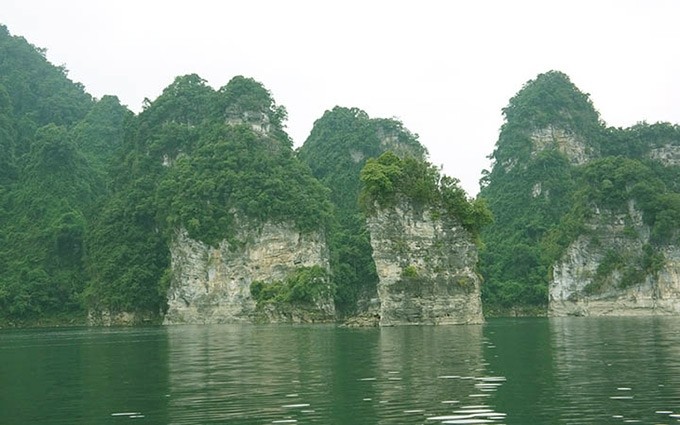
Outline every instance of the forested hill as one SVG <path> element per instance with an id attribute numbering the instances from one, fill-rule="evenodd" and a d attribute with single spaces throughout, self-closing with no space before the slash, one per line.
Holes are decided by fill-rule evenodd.
<path id="1" fill-rule="evenodd" d="M 588 96 L 575 87 L 565 74 L 552 70 L 526 83 L 503 111 L 505 118 L 492 158 L 494 168 L 482 178 L 480 197 L 486 198 L 496 221 L 483 230 L 484 249 L 481 256 L 484 278 L 483 297 L 487 310 L 523 307 L 544 308 L 548 302 L 547 286 L 552 276 L 553 266 L 577 237 L 588 232 L 590 219 L 601 210 L 628 214 L 632 202 L 642 212 L 644 222 L 653 232 L 644 258 L 636 259 L 633 265 L 616 265 L 621 273 L 642 276 L 653 271 L 653 260 L 663 245 L 673 242 L 680 219 L 680 130 L 676 125 L 642 123 L 627 129 L 607 127 L 592 104 Z"/>
<path id="2" fill-rule="evenodd" d="M 126 128 L 125 148 L 115 175 L 114 192 L 94 221 L 88 244 L 90 251 L 88 258 L 91 280 L 86 293 L 86 303 L 90 309 L 110 311 L 160 311 L 164 308 L 166 292 L 170 277 L 170 242 L 178 228 L 186 230 L 191 238 L 215 246 L 223 240 L 239 243 L 234 238 L 244 220 L 255 223 L 274 222 L 293 222 L 301 232 L 327 228 L 332 211 L 327 191 L 295 157 L 288 137 L 282 127 L 286 109 L 275 104 L 269 93 L 259 82 L 243 77 L 236 77 L 219 90 L 213 90 L 197 74 L 179 77 Z"/>
<path id="3" fill-rule="evenodd" d="M 169 277 L 169 241 L 176 229 L 184 228 L 191 237 L 209 244 L 233 236 L 235 216 L 246 222 L 283 221 L 294 224 L 301 232 L 328 227 L 332 216 L 328 192 L 296 157 L 284 128 L 286 109 L 277 105 L 263 86 L 250 78 L 236 77 L 217 91 L 196 75 L 180 76 L 136 117 L 110 95 L 96 101 L 83 91 L 83 86 L 68 80 L 65 69 L 50 64 L 42 51 L 19 37 L 11 36 L 3 25 L 0 29 L 0 286 L 0 322 L 13 323 L 83 320 L 87 310 L 138 311 L 161 312 L 165 305 L 165 292 Z"/>
<path id="4" fill-rule="evenodd" d="M 419 142 L 417 136 L 408 131 L 401 123 L 395 120 L 370 118 L 367 113 L 357 108 L 335 107 L 316 121 L 309 136 L 299 151 L 299 158 L 311 168 L 312 172 L 330 191 L 330 197 L 335 207 L 334 224 L 329 235 L 331 262 L 337 286 L 336 303 L 339 311 L 344 314 L 353 313 L 361 302 L 375 296 L 377 279 L 368 233 L 365 226 L 365 219 L 359 207 L 358 200 L 361 187 L 360 174 L 368 159 L 377 157 L 388 150 L 399 154 L 425 160 L 426 150 Z"/>
<path id="5" fill-rule="evenodd" d="M 89 221 L 99 201 L 106 197 L 107 187 L 105 176 L 106 161 L 118 147 L 122 139 L 122 122 L 127 113 L 114 98 L 108 97 L 96 102 L 84 91 L 82 86 L 69 80 L 64 67 L 54 67 L 45 59 L 44 51 L 36 48 L 20 37 L 12 37 L 4 26 L 0 27 L 0 148 L 0 319 L 58 315 L 82 310 L 80 296 L 88 280 L 85 271 L 85 237 Z"/>

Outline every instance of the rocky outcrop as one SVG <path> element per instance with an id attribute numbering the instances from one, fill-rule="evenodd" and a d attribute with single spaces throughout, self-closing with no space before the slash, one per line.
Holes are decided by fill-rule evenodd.
<path id="1" fill-rule="evenodd" d="M 394 207 L 377 210 L 366 219 L 378 275 L 379 321 L 381 326 L 409 324 L 462 324 L 483 322 L 480 294 L 481 279 L 476 270 L 477 258 L 477 249 L 468 232 L 453 219 L 446 219 L 444 215 L 434 214 L 428 210 L 420 211 L 405 203 L 401 203 Z"/>
<path id="2" fill-rule="evenodd" d="M 225 122 L 228 125 L 248 125 L 254 131 L 259 134 L 268 135 L 271 129 L 271 125 L 269 117 L 266 113 L 255 111 L 241 111 L 237 108 L 231 108 L 225 112 L 226 117 Z"/>
<path id="3" fill-rule="evenodd" d="M 535 155 L 544 150 L 549 149 L 556 149 L 563 153 L 573 165 L 581 165 L 587 162 L 591 155 L 583 139 L 579 136 L 571 131 L 557 126 L 549 125 L 547 127 L 535 130 L 530 135 L 533 145 L 532 155 Z"/>
<path id="4" fill-rule="evenodd" d="M 653 160 L 657 161 L 666 166 L 676 166 L 680 165 L 680 146 L 669 144 L 664 145 L 664 146 L 653 149 L 649 152 L 648 157 Z"/>
<path id="5" fill-rule="evenodd" d="M 586 231 L 571 244 L 562 258 L 554 267 L 549 292 L 549 311 L 552 316 L 586 316 L 675 315 L 680 314 L 680 248 L 676 246 L 652 247 L 649 243 L 650 233 L 634 203 L 630 201 L 628 213 L 615 214 L 608 211 L 595 211 Z"/>
<path id="6" fill-rule="evenodd" d="M 298 268 L 318 266 L 325 270 L 329 268 L 328 249 L 322 233 L 301 234 L 293 225 L 266 223 L 258 227 L 248 226 L 237 226 L 240 230 L 234 239 L 222 241 L 217 247 L 212 247 L 189 237 L 185 231 L 178 231 L 171 247 L 171 262 L 172 274 L 171 285 L 168 291 L 168 310 L 164 320 L 164 324 L 189 323 L 232 323 L 333 321 L 335 314 L 333 300 L 330 295 L 322 299 L 316 299 L 313 306 L 257 306 L 250 291 L 252 281 L 270 282 L 283 280 Z"/>

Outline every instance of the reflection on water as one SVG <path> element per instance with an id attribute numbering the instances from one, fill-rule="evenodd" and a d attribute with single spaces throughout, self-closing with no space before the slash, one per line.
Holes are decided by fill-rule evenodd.
<path id="1" fill-rule="evenodd" d="M 167 354 L 167 339 L 163 328 L 132 329 L 4 330 L 0 332 L 0 424 L 96 424 L 119 423 L 123 420 L 150 418 L 146 423 L 166 423 L 168 385 Z"/>
<path id="2" fill-rule="evenodd" d="M 495 395 L 496 406 L 508 412 L 506 424 L 542 423 L 589 424 L 643 423 L 648 424 L 664 424 L 677 423 L 680 418 L 680 318 L 658 317 L 631 318 L 572 318 L 491 320 L 485 327 L 485 335 L 496 349 L 487 353 L 490 370 L 499 371 L 507 377 L 506 383 Z"/>
<path id="3" fill-rule="evenodd" d="M 169 329 L 170 352 L 169 357 L 171 384 L 170 416 L 172 424 L 213 423 L 369 423 L 392 424 L 415 423 L 489 423 L 505 417 L 489 406 L 489 397 L 504 381 L 503 377 L 487 376 L 482 355 L 482 326 L 448 327 L 409 327 L 378 329 L 345 329 L 332 327 L 228 326 L 180 327 Z"/>
<path id="4" fill-rule="evenodd" d="M 680 408 L 680 323 L 677 318 L 650 317 L 646 318 L 603 318 L 584 320 L 566 319 L 553 319 L 551 323 L 557 373 L 556 378 L 556 401 L 563 405 L 558 416 L 564 421 L 623 423 L 677 423 Z"/>
<path id="5" fill-rule="evenodd" d="M 548 319 L 504 319 L 502 320 L 491 320 L 485 325 L 484 332 L 488 345 L 485 346 L 485 357 L 488 363 L 489 373 L 505 376 L 507 381 L 494 395 L 494 400 L 499 410 L 508 414 L 506 424 L 546 424 L 557 423 L 551 414 L 537 407 L 545 403 L 550 403 L 554 396 L 555 389 L 553 379 L 554 374 L 553 355 L 551 348 L 550 325 Z"/>
<path id="6" fill-rule="evenodd" d="M 0 330 L 0 424 L 120 424 L 124 423 L 169 424 L 552 424 L 680 423 L 680 318 L 571 318 L 567 319 L 495 319 L 482 326 L 400 327 L 380 329 L 348 329 L 331 326 L 188 326 L 123 329 Z"/>
<path id="7" fill-rule="evenodd" d="M 489 399 L 498 386 L 502 385 L 504 377 L 487 376 L 486 367 L 482 354 L 482 326 L 465 326 L 425 327 L 398 327 L 379 330 L 379 348 L 378 355 L 380 366 L 372 375 L 375 380 L 365 383 L 376 389 L 377 397 L 370 400 L 378 410 L 378 423 L 420 423 L 424 421 L 450 423 L 488 423 L 503 417 L 489 406 Z"/>
<path id="8" fill-rule="evenodd" d="M 219 423 L 265 423 L 297 417 L 308 420 L 321 418 L 320 403 L 326 401 L 319 396 L 333 386 L 331 366 L 327 363 L 335 343 L 332 328 L 323 327 L 307 328 L 239 326 L 204 326 L 176 327 L 169 330 L 170 343 L 169 358 L 172 397 L 170 401 L 172 424 Z"/>

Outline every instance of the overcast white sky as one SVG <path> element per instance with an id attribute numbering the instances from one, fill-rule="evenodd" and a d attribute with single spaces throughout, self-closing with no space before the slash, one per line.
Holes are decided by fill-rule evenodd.
<path id="1" fill-rule="evenodd" d="M 112 94 L 137 113 L 145 97 L 154 100 L 176 76 L 195 72 L 217 89 L 239 74 L 260 80 L 289 112 L 288 130 L 298 147 L 303 143 L 317 118 L 336 105 L 362 108 L 372 117 L 398 117 L 430 151 L 430 161 L 444 167 L 444 173 L 459 178 L 469 194 L 476 195 L 481 170 L 490 166 L 487 156 L 492 152 L 502 120 L 501 110 L 526 81 L 551 68 L 565 72 L 581 90 L 588 93 L 608 125 L 629 126 L 641 120 L 680 123 L 680 1 L 575 0 L 561 1 L 398 1 L 352 0 L 334 1 L 250 0 L 232 1 L 54 0 L 1 0 L 0 23 L 38 47 L 47 48 L 47 58 L 55 64 L 66 66 L 72 79 L 81 82 L 94 97 Z"/>

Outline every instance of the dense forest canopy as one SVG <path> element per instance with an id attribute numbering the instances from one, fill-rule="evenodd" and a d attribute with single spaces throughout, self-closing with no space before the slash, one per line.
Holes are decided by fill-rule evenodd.
<path id="1" fill-rule="evenodd" d="M 527 82 L 504 110 L 505 120 L 492 158 L 494 168 L 481 180 L 482 188 L 479 196 L 486 199 L 495 217 L 494 223 L 483 230 L 482 272 L 486 280 L 483 289 L 483 301 L 492 309 L 526 306 L 544 308 L 548 301 L 547 288 L 553 266 L 563 254 L 568 245 L 585 232 L 594 211 L 604 209 L 616 212 L 627 212 L 630 200 L 643 212 L 645 223 L 652 228 L 654 249 L 674 238 L 674 230 L 680 223 L 676 200 L 678 193 L 678 165 L 666 165 L 651 157 L 654 149 L 680 145 L 680 127 L 663 123 L 651 124 L 641 123 L 628 129 L 606 127 L 586 94 L 579 91 L 563 73 L 551 71 Z M 549 134 L 548 143 L 539 143 L 542 134 Z"/>
<path id="2" fill-rule="evenodd" d="M 37 49 L 20 37 L 12 37 L 5 26 L 0 27 L 0 193 L 0 320 L 45 315 L 55 316 L 82 311 L 80 297 L 87 280 L 84 271 L 85 251 L 84 240 L 87 227 L 87 219 L 105 192 L 103 178 L 92 169 L 94 158 L 78 149 L 75 140 L 75 127 L 97 104 L 84 90 L 82 86 L 69 80 L 63 67 L 54 67 L 46 61 L 43 50 Z"/>
<path id="3" fill-rule="evenodd" d="M 30 44 L 22 37 L 12 37 L 5 26 L 0 25 L 0 85 L 4 86 L 12 102 L 12 109 L 20 124 L 30 135 L 30 128 L 43 126 L 51 123 L 57 125 L 71 126 L 84 117 L 92 106 L 93 100 L 81 84 L 73 82 L 67 78 L 67 70 L 63 67 L 55 67 L 47 62 L 44 49 L 40 49 Z"/>
<path id="4" fill-rule="evenodd" d="M 191 237 L 213 246 L 224 239 L 235 243 L 236 226 L 256 226 L 264 221 L 294 223 L 300 231 L 325 230 L 331 225 L 332 211 L 328 191 L 295 156 L 290 139 L 283 129 L 286 112 L 260 83 L 239 75 L 217 91 L 195 74 L 177 77 L 156 100 L 147 102 L 143 111 L 135 116 L 110 95 L 95 101 L 67 77 L 65 70 L 47 63 L 43 51 L 10 34 L 4 26 L 0 30 L 0 141 L 0 223 L 0 321 L 60 320 L 83 317 L 87 310 L 163 312 L 170 275 L 169 243 L 178 229 L 185 229 Z"/>
<path id="5" fill-rule="evenodd" d="M 216 92 L 195 74 L 177 78 L 155 101 L 150 103 L 127 130 L 127 145 L 122 162 L 126 168 L 111 199 L 104 207 L 91 239 L 93 279 L 87 297 L 97 308 L 130 311 L 162 311 L 169 279 L 169 245 L 177 230 L 185 229 L 190 237 L 214 246 L 224 240 L 237 245 L 236 228 L 267 222 L 293 222 L 301 232 L 324 229 L 328 226 L 331 212 L 327 191 L 295 157 L 288 136 L 280 138 L 282 109 L 276 106 L 267 90 L 252 79 L 236 77 Z"/>

